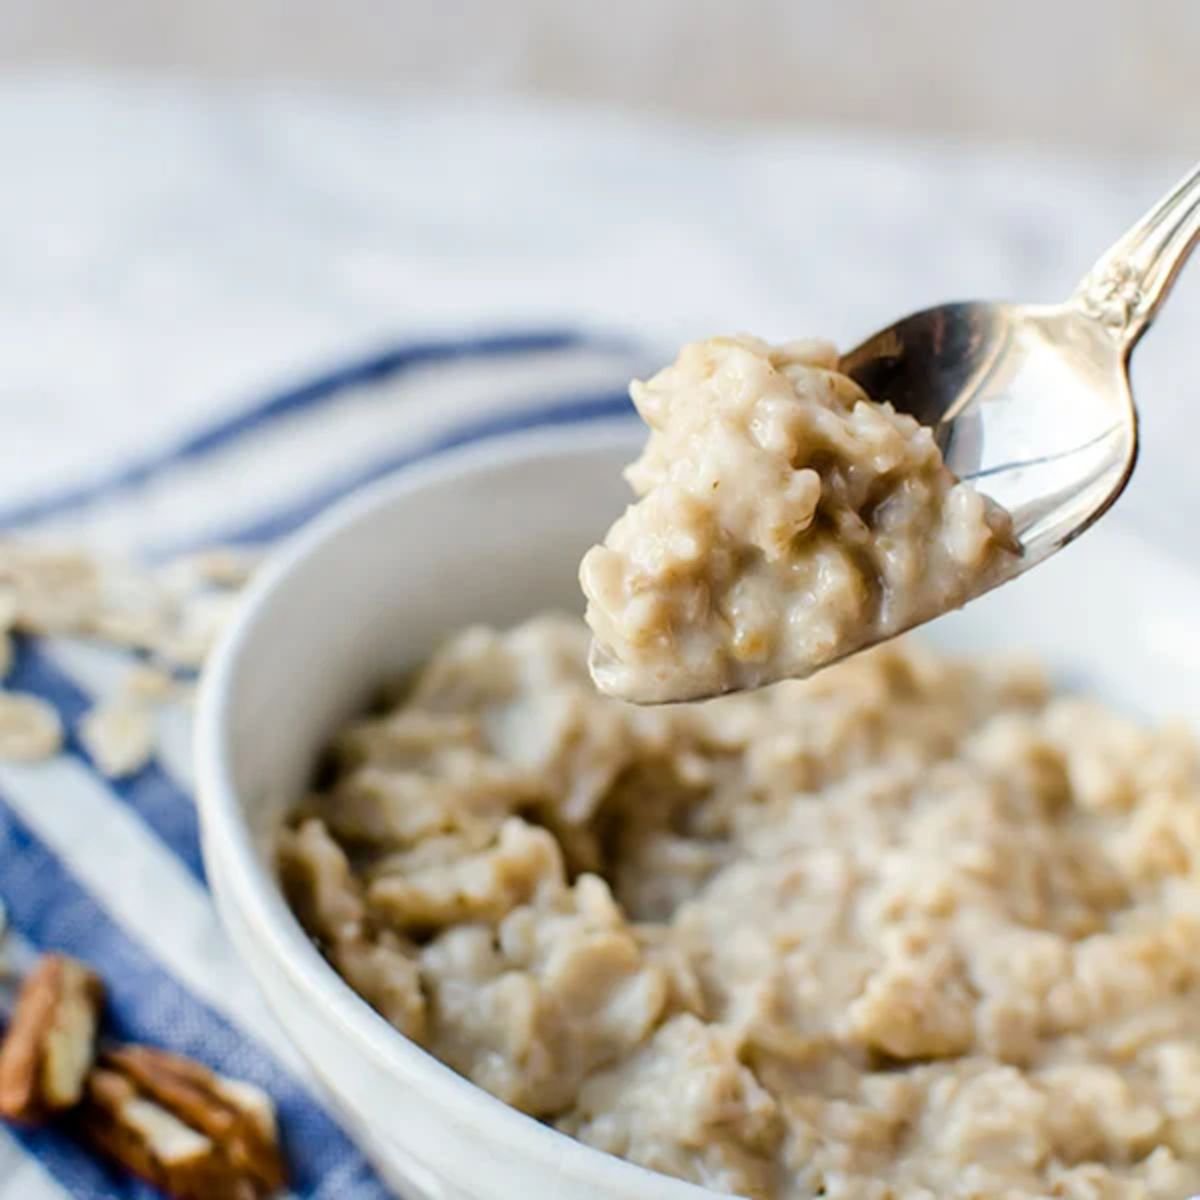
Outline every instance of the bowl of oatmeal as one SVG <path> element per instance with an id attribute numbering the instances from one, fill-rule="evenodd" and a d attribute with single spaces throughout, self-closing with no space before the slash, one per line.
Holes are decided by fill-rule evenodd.
<path id="1" fill-rule="evenodd" d="M 439 458 L 378 485 L 305 530 L 255 585 L 203 688 L 198 731 L 200 800 L 209 875 L 227 925 L 285 1029 L 355 1134 L 402 1196 L 435 1200 L 678 1200 L 736 1194 L 766 1200 L 940 1196 L 1184 1197 L 1200 1190 L 1200 814 L 1193 733 L 1182 721 L 1200 710 L 1200 578 L 1108 520 L 1050 563 L 903 640 L 777 687 L 696 705 L 643 708 L 598 695 L 588 676 L 578 563 L 629 500 L 619 473 L 643 440 L 637 427 L 619 425 L 522 434 Z"/>

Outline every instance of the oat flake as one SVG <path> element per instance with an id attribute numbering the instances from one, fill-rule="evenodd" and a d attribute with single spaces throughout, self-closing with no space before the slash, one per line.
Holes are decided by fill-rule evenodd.
<path id="1" fill-rule="evenodd" d="M 183 582 L 187 591 L 195 591 L 206 586 L 224 589 L 240 589 L 247 583 L 261 560 L 262 553 L 233 547 L 219 547 L 178 559 L 169 564 L 163 573 L 166 578 Z"/>
<path id="2" fill-rule="evenodd" d="M 154 723 L 149 713 L 143 706 L 126 701 L 116 701 L 96 706 L 84 718 L 79 727 L 79 735 L 87 751 L 99 770 L 108 778 L 121 778 L 135 773 L 149 762 L 154 746 Z"/>
<path id="3" fill-rule="evenodd" d="M 48 704 L 33 695 L 0 690 L 0 761 L 15 762 L 31 762 L 51 757 L 59 750 L 62 740 L 62 726 L 56 711 Z"/>
<path id="4" fill-rule="evenodd" d="M 183 606 L 175 629 L 160 640 L 155 649 L 160 659 L 173 666 L 183 668 L 198 668 L 202 667 L 218 637 L 231 619 L 240 601 L 238 593 L 210 592 L 199 594 L 188 599 Z"/>
<path id="5" fill-rule="evenodd" d="M 123 691 L 129 700 L 150 703 L 162 703 L 171 699 L 176 695 L 180 685 L 170 673 L 158 667 L 144 664 L 139 664 L 130 669 L 123 682 Z"/>

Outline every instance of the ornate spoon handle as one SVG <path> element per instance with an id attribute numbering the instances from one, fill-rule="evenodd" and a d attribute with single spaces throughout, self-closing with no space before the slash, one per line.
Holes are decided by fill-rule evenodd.
<path id="1" fill-rule="evenodd" d="M 1077 288 L 1072 301 L 1122 339 L 1128 353 L 1151 323 L 1200 237 L 1200 168 L 1199 164 L 1103 255 Z"/>

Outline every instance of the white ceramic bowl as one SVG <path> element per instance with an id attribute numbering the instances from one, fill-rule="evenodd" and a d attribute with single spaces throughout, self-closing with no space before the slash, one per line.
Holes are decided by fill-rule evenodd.
<path id="1" fill-rule="evenodd" d="M 472 621 L 508 625 L 544 607 L 580 608 L 575 569 L 581 554 L 628 499 L 618 473 L 640 441 L 641 431 L 625 424 L 527 434 L 456 452 L 399 474 L 344 503 L 301 533 L 257 582 L 207 675 L 200 702 L 197 734 L 199 793 L 207 870 L 227 928 L 282 1024 L 327 1090 L 349 1128 L 403 1197 L 426 1200 L 698 1200 L 714 1193 L 652 1173 L 576 1143 L 516 1111 L 465 1081 L 386 1024 L 325 963 L 289 912 L 274 882 L 270 849 L 281 814 L 301 793 L 320 748 L 337 725 L 362 705 L 373 684 L 422 659 L 439 638 Z M 1024 578 L 927 629 L 931 640 L 963 649 L 1033 649 L 1071 683 L 1081 682 L 1122 706 L 1151 717 L 1200 714 L 1200 577 L 1145 546 L 1109 518 L 1077 544 Z"/>

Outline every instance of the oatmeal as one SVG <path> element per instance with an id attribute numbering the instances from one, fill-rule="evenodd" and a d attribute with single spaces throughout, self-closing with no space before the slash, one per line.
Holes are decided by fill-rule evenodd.
<path id="1" fill-rule="evenodd" d="M 582 562 L 580 576 L 594 639 L 592 674 L 603 692 L 638 702 L 693 699 L 800 676 L 959 605 L 1006 577 L 1018 552 L 1006 513 L 947 470 L 931 431 L 885 404 L 877 404 L 839 370 L 834 348 L 814 341 L 775 347 L 746 337 L 718 338 L 684 347 L 676 363 L 630 390 L 638 411 L 651 430 L 647 446 L 625 474 L 638 497 Z"/>
<path id="2" fill-rule="evenodd" d="M 807 679 L 699 705 L 639 708 L 598 696 L 587 675 L 585 626 L 549 616 L 504 633 L 478 627 L 455 637 L 390 703 L 337 738 L 320 781 L 281 836 L 280 871 L 295 912 L 345 979 L 400 1030 L 482 1087 L 590 1145 L 721 1192 L 768 1200 L 970 1197 L 1177 1200 L 1200 1191 L 1200 785 L 1195 745 L 1180 729 L 1145 730 L 1089 701 L 1053 694 L 1030 663 L 946 660 L 903 640 L 873 649 Z"/>

